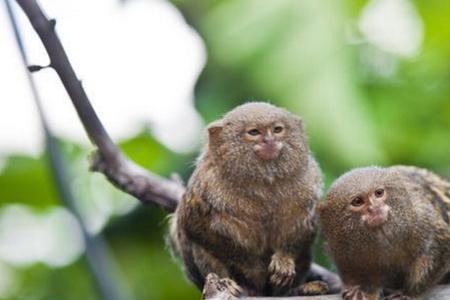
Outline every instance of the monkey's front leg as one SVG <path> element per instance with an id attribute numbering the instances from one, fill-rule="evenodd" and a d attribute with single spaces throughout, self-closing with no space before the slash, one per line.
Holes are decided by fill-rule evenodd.
<path id="1" fill-rule="evenodd" d="M 295 278 L 296 272 L 295 260 L 293 256 L 282 252 L 278 251 L 272 255 L 270 264 L 268 269 L 270 274 L 270 280 L 271 284 L 277 287 L 286 287 L 291 286 Z"/>

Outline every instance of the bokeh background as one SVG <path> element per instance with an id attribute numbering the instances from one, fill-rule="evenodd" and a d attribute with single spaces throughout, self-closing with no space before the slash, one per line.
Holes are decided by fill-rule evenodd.
<path id="1" fill-rule="evenodd" d="M 327 186 L 338 176 L 351 168 L 368 165 L 410 164 L 428 168 L 450 179 L 450 2 L 435 0 L 422 1 L 400 0 L 343 1 L 325 0 L 172 0 L 40 0 L 50 17 L 56 17 L 58 33 L 97 111 L 114 138 L 131 158 L 146 168 L 165 176 L 177 171 L 186 180 L 193 168 L 192 163 L 204 139 L 203 126 L 235 106 L 249 100 L 264 100 L 287 108 L 304 118 L 312 149 L 321 165 Z M 63 205 L 56 191 L 43 146 L 43 135 L 3 5 L 0 9 L 0 201 L 0 299 L 101 299 L 83 255 L 86 247 L 77 219 Z M 53 71 L 46 69 L 34 75 L 42 95 L 46 114 L 63 150 L 71 185 L 83 223 L 92 235 L 103 233 L 113 257 L 119 284 L 130 299 L 199 299 L 200 293 L 185 280 L 180 267 L 171 257 L 164 243 L 167 221 L 166 214 L 156 206 L 143 205 L 111 187 L 101 175 L 89 173 L 87 157 L 92 150 L 67 97 Z M 15 5 L 31 62 L 45 65 L 49 60 L 20 10 Z M 318 241 L 315 252 L 316 261 L 330 267 Z"/>

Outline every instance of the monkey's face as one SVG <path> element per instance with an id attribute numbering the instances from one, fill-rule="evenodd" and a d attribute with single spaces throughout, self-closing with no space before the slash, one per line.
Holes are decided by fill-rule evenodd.
<path id="1" fill-rule="evenodd" d="M 336 226 L 348 231 L 350 234 L 358 232 L 367 232 L 383 228 L 383 230 L 391 230 L 390 225 L 390 220 L 394 218 L 399 221 L 405 215 L 405 211 L 412 209 L 405 194 L 401 179 L 398 174 L 392 172 L 388 169 L 371 167 L 369 168 L 363 168 L 354 170 L 342 176 L 333 184 L 328 193 L 326 202 L 321 205 L 320 211 L 322 223 L 335 223 L 330 226 Z M 394 227 L 392 231 L 396 231 Z"/>
<path id="2" fill-rule="evenodd" d="M 235 180 L 250 179 L 256 181 L 273 182 L 277 179 L 285 178 L 300 173 L 302 168 L 306 168 L 307 159 L 309 152 L 306 139 L 304 135 L 303 126 L 301 119 L 282 109 L 266 103 L 253 102 L 242 105 L 229 112 L 224 118 L 213 123 L 209 127 L 209 150 L 214 156 L 220 168 Z"/>
<path id="3" fill-rule="evenodd" d="M 368 262 L 386 264 L 395 263 L 396 253 L 401 253 L 405 245 L 411 245 L 411 225 L 416 222 L 415 210 L 408 187 L 405 183 L 403 175 L 391 168 L 368 167 L 354 170 L 345 174 L 334 182 L 328 192 L 326 201 L 320 204 L 318 210 L 321 226 L 330 252 L 339 268 L 344 268 L 349 265 L 360 265 Z M 391 257 L 395 261 L 388 261 Z"/>
<path id="4" fill-rule="evenodd" d="M 368 193 L 362 193 L 352 197 L 350 203 L 349 208 L 353 213 L 361 215 L 361 222 L 368 227 L 376 227 L 384 224 L 387 220 L 390 208 L 386 203 L 387 194 L 386 190 L 384 186 L 380 186 L 370 190 L 369 189 Z"/>
<path id="5" fill-rule="evenodd" d="M 286 127 L 282 121 L 277 121 L 267 124 L 252 124 L 245 126 L 243 131 L 242 136 L 243 141 L 250 144 L 255 154 L 261 159 L 267 161 L 274 160 L 279 156 L 282 149 L 284 145 L 284 139 L 286 131 Z"/>

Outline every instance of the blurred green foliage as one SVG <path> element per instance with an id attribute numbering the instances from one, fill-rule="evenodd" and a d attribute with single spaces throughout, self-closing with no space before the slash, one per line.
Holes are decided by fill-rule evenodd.
<path id="1" fill-rule="evenodd" d="M 367 1 L 227 0 L 173 0 L 191 25 L 197 30 L 205 41 L 208 53 L 208 63 L 196 86 L 196 106 L 206 121 L 212 121 L 243 101 L 261 99 L 286 107 L 304 118 L 313 151 L 321 164 L 328 185 L 336 176 L 354 167 L 371 164 L 411 164 L 429 168 L 450 179 L 450 73 L 450 1 L 413 1 L 424 28 L 424 40 L 416 56 L 406 57 L 384 51 L 366 41 L 358 30 L 357 24 Z M 79 181 L 77 196 L 88 203 L 97 198 L 117 201 L 119 209 L 113 213 L 105 232 L 123 275 L 135 299 L 199 299 L 199 292 L 184 279 L 181 269 L 171 258 L 164 244 L 166 215 L 155 206 L 141 206 L 124 215 L 123 203 L 134 202 L 104 181 L 101 175 L 88 174 L 86 157 L 89 151 L 66 141 L 62 143 L 74 181 Z M 98 299 L 90 275 L 82 259 L 67 267 L 53 268 L 41 264 L 13 269 L 18 280 L 7 299 Z M 0 177 L 0 205 L 21 202 L 41 210 L 59 203 L 44 159 L 11 155 Z M 187 179 L 192 169 L 190 164 L 195 154 L 182 156 L 171 152 L 152 138 L 151 133 L 143 133 L 120 144 L 126 153 L 141 165 L 164 176 L 176 171 Z M 317 261 L 329 265 L 319 241 L 315 249 Z M 377 63 L 386 61 L 389 66 Z"/>

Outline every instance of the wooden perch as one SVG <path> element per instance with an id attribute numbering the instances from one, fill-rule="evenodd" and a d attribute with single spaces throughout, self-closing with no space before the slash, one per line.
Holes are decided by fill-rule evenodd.
<path id="1" fill-rule="evenodd" d="M 98 148 L 97 152 L 93 155 L 91 169 L 103 173 L 111 183 L 123 191 L 135 197 L 142 202 L 158 204 L 169 212 L 174 212 L 185 190 L 180 180 L 163 178 L 144 169 L 129 160 L 119 149 L 112 140 L 99 119 L 74 71 L 62 45 L 55 31 L 56 22 L 47 18 L 35 0 L 17 0 L 42 42 L 50 58 L 50 67 L 55 70 L 65 88 L 90 139 Z M 341 283 L 337 275 L 314 263 L 311 268 L 311 275 L 309 280 L 321 279 L 327 282 L 331 290 L 337 290 Z M 203 299 L 215 299 L 219 300 L 234 299 L 220 283 L 221 281 L 210 279 L 205 286 Z M 450 299 L 450 286 L 439 286 L 432 291 L 429 299 Z M 303 299 L 320 300 L 340 299 L 339 295 L 326 295 L 328 296 L 305 297 L 294 297 L 288 299 L 299 300 Z M 42 67 L 31 66 L 30 71 L 39 71 Z M 268 298 L 248 298 L 243 299 L 255 299 L 263 300 Z M 270 298 L 282 300 L 288 298 Z"/>
<path id="2" fill-rule="evenodd" d="M 336 294 L 332 295 L 310 296 L 292 297 L 242 297 L 238 298 L 233 295 L 233 289 L 228 286 L 227 282 L 222 279 L 218 278 L 216 274 L 210 274 L 206 279 L 205 285 L 203 291 L 203 300 L 235 300 L 239 299 L 244 300 L 338 300 L 342 299 L 340 295 Z M 441 300 L 450 299 L 450 287 L 446 285 L 440 285 L 436 287 L 426 295 L 425 295 L 424 299 L 431 300 Z"/>
<path id="3" fill-rule="evenodd" d="M 103 156 L 103 152 L 100 148 L 93 156 L 91 162 L 91 170 L 101 172 L 107 177 L 110 182 L 123 191 L 135 197 L 145 203 L 154 203 L 159 205 L 169 212 L 174 212 L 185 190 L 185 188 L 180 180 L 168 180 L 150 172 L 137 165 L 128 159 L 120 152 L 117 153 L 115 159 L 111 160 Z"/>

